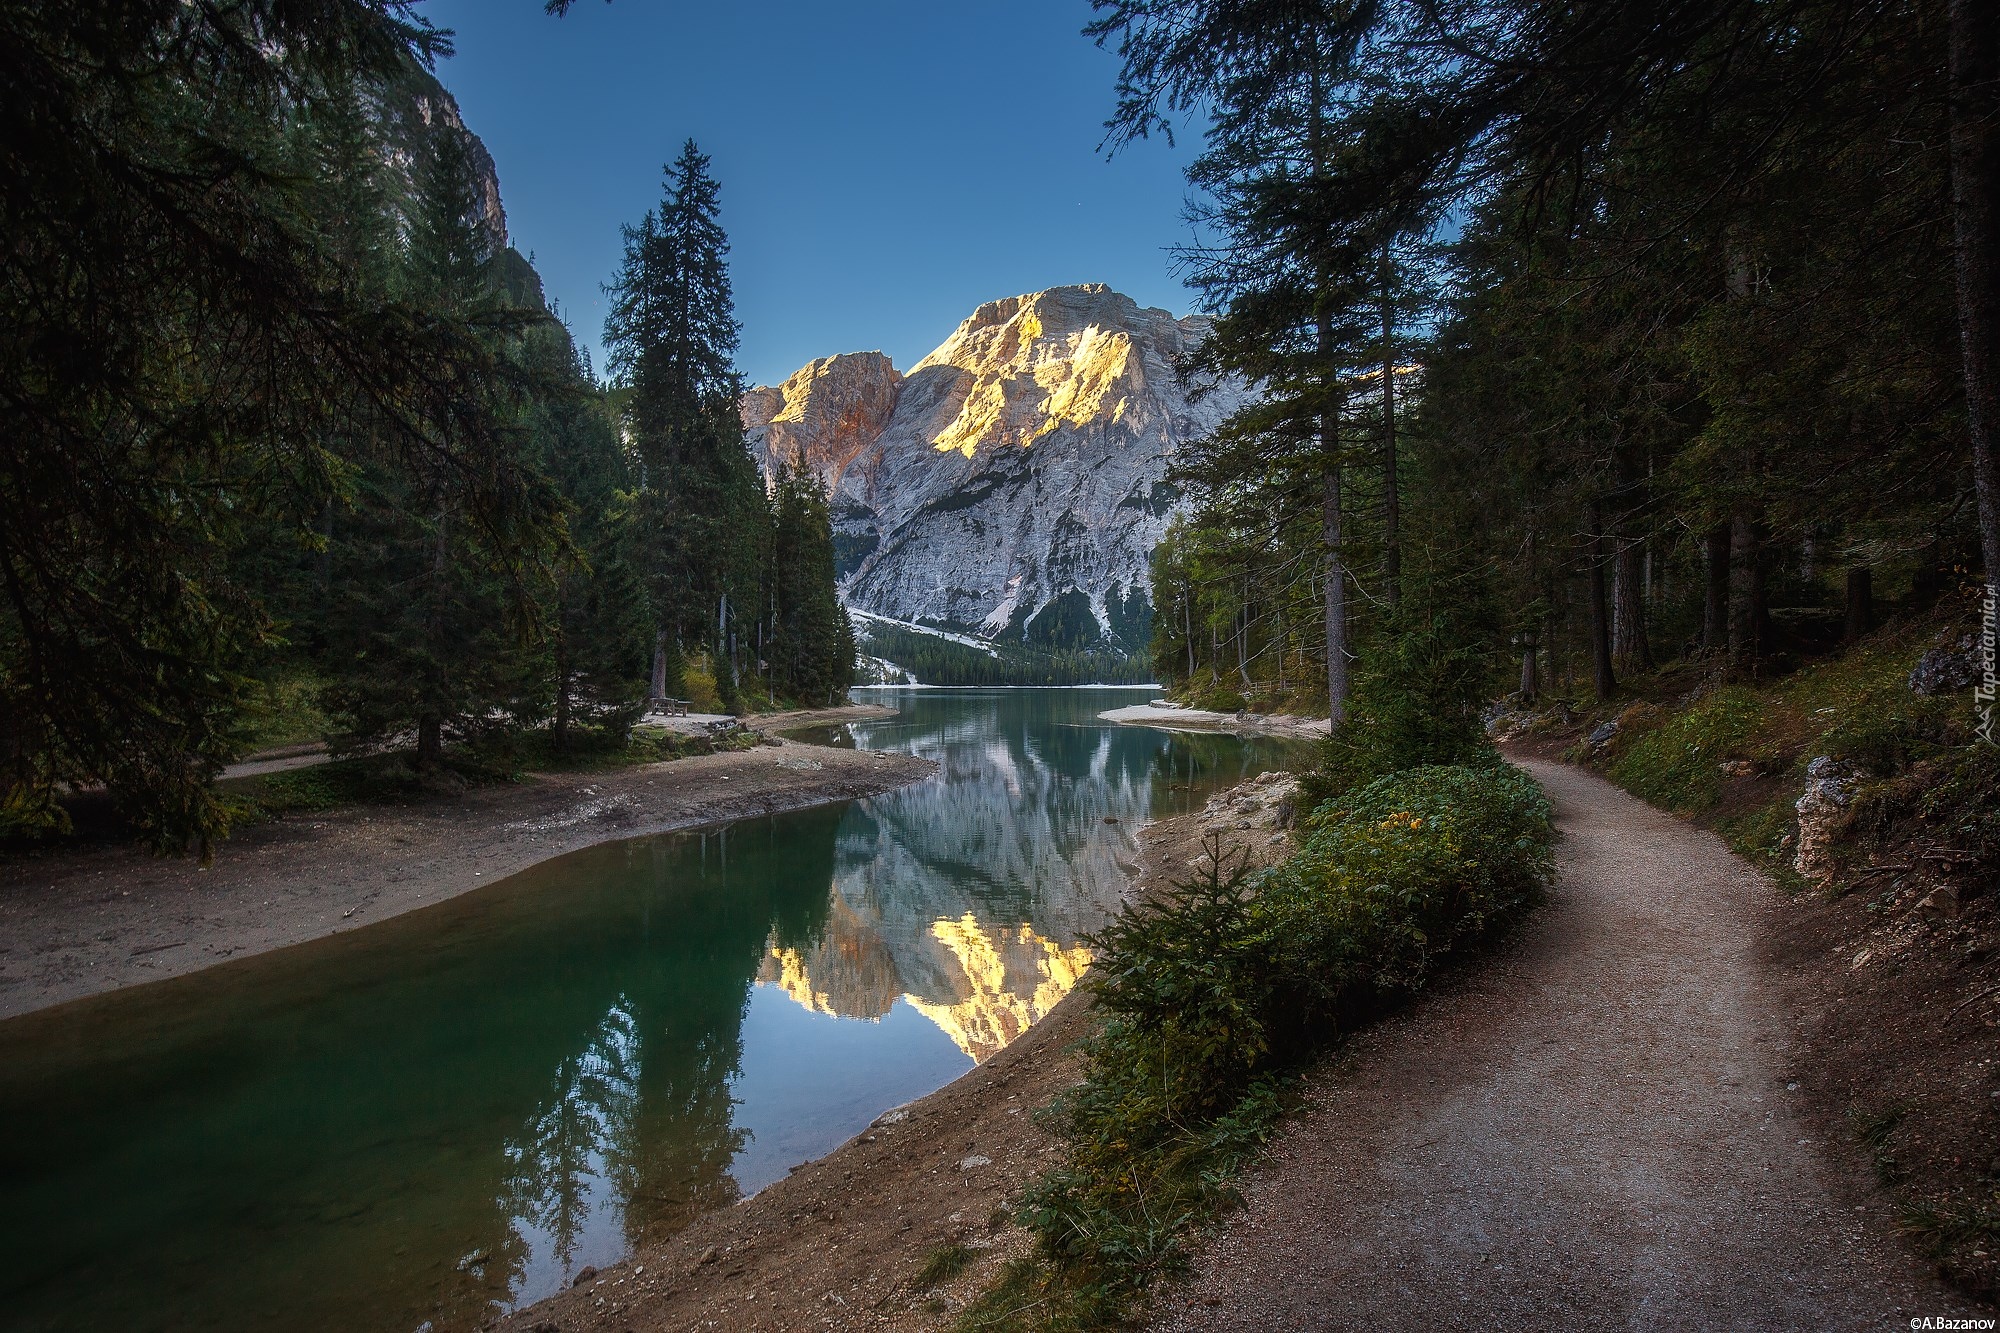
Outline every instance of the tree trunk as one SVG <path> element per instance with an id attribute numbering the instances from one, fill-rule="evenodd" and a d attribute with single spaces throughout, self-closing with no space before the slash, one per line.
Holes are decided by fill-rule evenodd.
<path id="1" fill-rule="evenodd" d="M 427 771 L 433 768 L 441 761 L 442 747 L 442 719 L 434 713 L 426 713 L 419 717 L 417 726 L 416 767 L 421 771 Z"/>
<path id="2" fill-rule="evenodd" d="M 1532 703 L 1538 695 L 1536 648 L 1532 642 L 1522 647 L 1520 674 L 1520 697 L 1523 703 Z"/>
<path id="3" fill-rule="evenodd" d="M 1321 405 L 1319 426 L 1322 479 L 1322 525 L 1326 662 L 1330 722 L 1337 728 L 1345 719 L 1350 691 L 1348 664 L 1339 428 L 1342 406 L 1338 388 L 1338 368 L 1332 363 L 1335 349 L 1331 314 L 1325 306 L 1332 284 L 1329 267 L 1322 261 L 1317 272 L 1316 294 L 1322 303 L 1316 318 L 1316 350 L 1321 387 L 1328 400 Z M 1316 182 L 1324 179 L 1329 169 L 1322 132 L 1325 109 L 1325 88 L 1316 47 L 1311 66 L 1308 133 L 1311 174 Z"/>
<path id="4" fill-rule="evenodd" d="M 572 706 L 572 683 L 569 667 L 566 635 L 559 627 L 552 636 L 555 694 L 551 733 L 552 746 L 558 754 L 567 753 L 569 748 L 569 730 Z"/>
<path id="5" fill-rule="evenodd" d="M 1588 595 L 1595 695 L 1600 701 L 1609 699 L 1615 691 L 1616 682 L 1614 672 L 1605 573 L 1604 541 L 1601 503 L 1592 500 L 1588 510 L 1589 535 L 1587 545 Z"/>
<path id="6" fill-rule="evenodd" d="M 2000 7 L 1991 0 L 1950 0 L 1951 172 L 1957 300 L 1982 550 L 1989 602 L 2000 601 L 2000 446 L 1994 437 L 2000 430 Z"/>
<path id="7" fill-rule="evenodd" d="M 1393 264 L 1389 246 L 1384 243 L 1381 266 L 1382 382 L 1384 417 L 1383 466 L 1385 601 L 1393 609 L 1398 605 L 1400 596 L 1400 574 L 1399 497 L 1393 337 Z"/>
<path id="8" fill-rule="evenodd" d="M 665 698 L 668 635 L 664 629 L 656 633 L 652 667 L 650 691 L 653 701 Z"/>
<path id="9" fill-rule="evenodd" d="M 1711 653 L 1723 651 L 1727 644 L 1728 605 L 1730 581 L 1730 524 L 1718 523 L 1707 532 L 1705 540 L 1706 568 L 1702 645 L 1704 650 Z"/>
<path id="10" fill-rule="evenodd" d="M 1253 691 L 1253 683 L 1247 666 L 1248 656 L 1248 645 L 1247 641 L 1250 616 L 1248 600 L 1248 587 L 1243 590 L 1244 599 L 1238 614 L 1237 648 L 1239 675 L 1246 697 Z"/>
<path id="11" fill-rule="evenodd" d="M 1337 456 L 1337 428 L 1329 417 L 1322 417 L 1322 445 L 1326 452 L 1322 488 L 1322 524 L 1329 716 L 1336 727 L 1344 720 L 1350 691 L 1347 654 L 1345 580 L 1342 546 L 1341 469 Z"/>
<path id="12" fill-rule="evenodd" d="M 1844 639 L 1850 645 L 1862 638 L 1872 627 L 1872 570 L 1865 566 L 1853 566 L 1848 569 L 1846 576 L 1846 611 Z"/>
<path id="13" fill-rule="evenodd" d="M 1654 664 L 1651 652 L 1645 614 L 1642 560 L 1642 543 L 1638 541 L 1619 541 L 1617 554 L 1615 614 L 1616 618 L 1616 637 L 1623 669 L 1628 672 L 1651 670 Z"/>
<path id="14" fill-rule="evenodd" d="M 1192 684 L 1197 668 L 1196 662 L 1195 641 L 1192 628 L 1191 612 L 1193 597 L 1193 590 L 1191 585 L 1184 590 L 1183 603 L 1183 618 L 1187 653 L 1188 667 L 1186 679 Z"/>
<path id="15" fill-rule="evenodd" d="M 430 659 L 435 665 L 427 670 L 428 679 L 424 683 L 430 697 L 420 708 L 417 724 L 416 767 L 427 772 L 440 762 L 442 749 L 442 717 L 437 708 L 447 693 L 444 662 L 445 647 L 444 608 L 445 580 L 449 565 L 448 510 L 441 509 L 437 515 L 426 611 L 431 650 Z"/>
<path id="16" fill-rule="evenodd" d="M 1728 604 L 1728 657 L 1731 670 L 1753 672 L 1763 652 L 1762 633 L 1765 621 L 1760 534 L 1749 507 L 1739 507 L 1730 521 Z"/>

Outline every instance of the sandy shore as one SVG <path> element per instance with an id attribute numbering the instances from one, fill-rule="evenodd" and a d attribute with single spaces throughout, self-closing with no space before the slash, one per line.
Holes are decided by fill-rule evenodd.
<path id="1" fill-rule="evenodd" d="M 1226 713 L 1188 708 L 1159 701 L 1147 704 L 1137 704 L 1106 710 L 1098 715 L 1101 720 L 1121 724 L 1176 729 L 1222 731 L 1246 735 L 1275 735 L 1309 739 L 1325 738 L 1330 732 L 1329 719 L 1283 714 Z"/>
<path id="2" fill-rule="evenodd" d="M 740 1204 L 700 1218 L 676 1236 L 605 1270 L 586 1270 L 573 1289 L 518 1312 L 499 1323 L 509 1333 L 649 1333 L 654 1330 L 940 1330 L 1011 1256 L 1028 1252 L 1032 1239 L 1012 1223 L 1009 1203 L 1056 1151 L 1056 1141 L 1032 1114 L 1080 1077 L 1073 1045 L 1091 1029 L 1090 996 L 1079 989 L 992 1059 L 923 1099 L 885 1113 L 865 1132 Z M 1213 799 L 1203 811 L 1155 823 L 1141 833 L 1142 868 L 1135 895 L 1185 876 L 1211 830 L 1223 836 L 1225 858 L 1240 846 L 1261 863 L 1279 856 L 1290 840 L 1274 825 L 1283 788 L 1255 781 Z M 974 1255 L 961 1273 L 936 1287 L 919 1284 L 915 1277 L 932 1252 L 956 1243 Z"/>
<path id="3" fill-rule="evenodd" d="M 609 772 L 537 776 L 521 784 L 448 797 L 290 818 L 251 829 L 221 846 L 211 867 L 156 858 L 130 845 L 59 849 L 0 861 L 0 1019 L 356 928 L 442 901 L 556 855 L 606 840 L 681 829 L 876 794 L 930 775 L 936 765 L 914 757 L 783 743 Z M 765 733 L 819 722 L 892 716 L 894 709 L 857 705 L 748 719 Z"/>

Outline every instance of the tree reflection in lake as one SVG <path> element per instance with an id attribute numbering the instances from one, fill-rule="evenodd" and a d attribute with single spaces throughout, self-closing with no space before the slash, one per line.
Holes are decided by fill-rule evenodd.
<path id="1" fill-rule="evenodd" d="M 872 801 L 737 824 L 723 831 L 611 843 L 559 858 L 460 899 L 361 931 L 0 1024 L 0 1295 L 8 1326 L 56 1329 L 468 1329 L 767 1183 L 854 1133 L 884 1107 L 929 1092 L 1008 1039 L 1070 987 L 1084 962 L 1077 937 L 1111 910 L 1142 819 L 1270 763 L 1280 751 L 1232 741 L 1096 726 L 1105 693 L 918 695 L 901 719 L 857 729 L 863 746 L 927 753 L 944 765 L 939 777 Z"/>

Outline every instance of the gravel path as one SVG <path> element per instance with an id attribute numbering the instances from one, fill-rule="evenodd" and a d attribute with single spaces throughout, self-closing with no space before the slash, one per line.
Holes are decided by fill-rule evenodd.
<path id="1" fill-rule="evenodd" d="M 1760 915 L 1784 907 L 1767 882 L 1716 840 L 1571 767 L 1527 762 L 1555 801 L 1562 834 L 1559 888 L 1503 952 L 1406 1014 L 1365 1035 L 1311 1087 L 1308 1103 L 1246 1186 L 1247 1205 L 1197 1261 L 1192 1278 L 1160 1300 L 1154 1329 L 1721 1329 L 1826 1330 L 1909 1328 L 1913 1316 L 1982 1313 L 1926 1275 L 1894 1236 L 1883 1199 L 1853 1182 L 1827 1145 L 1810 1137 L 1787 1089 L 1786 1019 L 1777 987 L 1760 973 L 1755 943 Z"/>

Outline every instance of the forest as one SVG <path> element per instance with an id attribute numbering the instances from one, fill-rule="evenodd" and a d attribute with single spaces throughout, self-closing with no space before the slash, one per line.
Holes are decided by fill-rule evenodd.
<path id="1" fill-rule="evenodd" d="M 1272 391 L 1177 465 L 1196 502 L 1156 554 L 1154 660 L 1161 678 L 1197 701 L 1334 711 L 1412 689 L 1469 708 L 1509 690 L 1589 703 L 1666 661 L 1701 662 L 1736 678 L 1761 679 L 1862 635 L 1885 617 L 1976 595 L 2000 563 L 1993 449 L 2000 245 L 1995 8 L 1968 0 L 1616 0 L 1580 7 L 1505 0 L 1436 4 L 1099 0 L 1092 36 L 1123 59 L 1111 144 L 1122 152 L 1203 114 L 1204 148 L 1191 170 L 1201 234 L 1179 258 L 1220 323 L 1191 372 L 1248 375 Z"/>
<path id="2" fill-rule="evenodd" d="M 323 736 L 339 754 L 396 751 L 419 776 L 444 774 L 457 748 L 495 735 L 534 736 L 551 751 L 620 745 L 649 697 L 701 695 L 723 708 L 842 698 L 852 675 L 852 634 L 835 598 L 827 500 L 806 476 L 761 477 L 737 418 L 737 338 L 717 180 L 691 140 L 666 169 L 660 207 L 626 230 L 625 265 L 611 278 L 610 379 L 600 379 L 542 294 L 532 263 L 505 245 L 485 155 L 429 72 L 451 41 L 402 0 L 251 0 L 227 4 L 57 2 L 0 6 L 0 113 L 6 117 L 0 390 L 9 406 L 0 481 L 0 837 L 60 833 L 68 794 L 101 788 L 157 847 L 206 851 L 231 820 L 215 778 L 279 722 Z"/>

